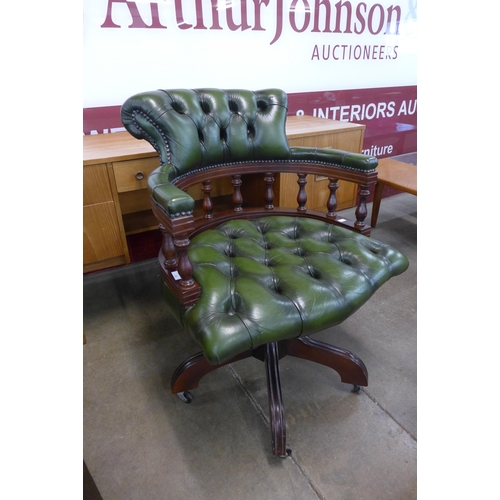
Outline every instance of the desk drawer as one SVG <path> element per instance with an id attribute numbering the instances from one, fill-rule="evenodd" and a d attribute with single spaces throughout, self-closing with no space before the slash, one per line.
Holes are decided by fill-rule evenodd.
<path id="1" fill-rule="evenodd" d="M 159 167 L 160 161 L 158 157 L 154 157 L 135 160 L 131 160 L 113 163 L 113 169 L 118 193 L 138 190 L 147 188 L 147 178 L 152 171 Z"/>

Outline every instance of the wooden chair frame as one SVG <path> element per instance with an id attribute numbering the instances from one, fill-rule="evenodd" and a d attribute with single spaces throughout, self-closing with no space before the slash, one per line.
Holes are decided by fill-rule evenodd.
<path id="1" fill-rule="evenodd" d="M 267 162 L 257 163 L 226 165 L 195 172 L 178 179 L 172 183 L 183 191 L 194 185 L 201 185 L 204 195 L 201 212 L 172 218 L 167 215 L 164 210 L 152 202 L 153 212 L 158 220 L 163 237 L 163 242 L 159 257 L 163 276 L 181 304 L 186 305 L 194 304 L 202 292 L 192 276 L 192 266 L 188 256 L 190 239 L 199 233 L 229 220 L 238 218 L 249 219 L 272 215 L 282 215 L 306 217 L 324 220 L 369 236 L 372 228 L 365 223 L 367 212 L 366 201 L 370 193 L 370 189 L 377 181 L 377 171 L 366 172 L 350 171 L 343 168 L 334 168 L 330 165 L 313 162 Z M 273 186 L 275 173 L 297 173 L 297 208 L 275 207 Z M 326 213 L 307 209 L 307 196 L 305 187 L 308 175 L 321 175 L 329 178 L 329 195 Z M 355 212 L 356 220 L 352 221 L 338 216 L 336 193 L 339 179 L 358 184 L 357 208 Z M 262 196 L 263 206 L 245 206 L 242 190 L 243 178 L 246 174 L 259 174 L 263 174 L 265 190 Z M 234 189 L 232 196 L 232 207 L 223 206 L 219 212 L 210 195 L 212 180 L 230 176 Z"/>

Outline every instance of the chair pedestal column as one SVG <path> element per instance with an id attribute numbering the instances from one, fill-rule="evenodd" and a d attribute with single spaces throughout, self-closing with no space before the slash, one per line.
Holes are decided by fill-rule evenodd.
<path id="1" fill-rule="evenodd" d="M 279 368 L 279 351 L 277 342 L 273 342 L 265 345 L 265 362 L 267 383 L 272 446 L 272 452 L 274 456 L 285 458 L 291 453 L 291 449 L 286 447 L 286 428 L 280 377 Z"/>

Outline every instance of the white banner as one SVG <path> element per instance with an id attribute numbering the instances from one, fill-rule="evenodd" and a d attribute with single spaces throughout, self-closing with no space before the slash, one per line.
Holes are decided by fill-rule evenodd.
<path id="1" fill-rule="evenodd" d="M 243 88 L 255 89 L 278 86 L 288 93 L 336 89 L 372 88 L 417 85 L 416 33 L 417 25 L 416 0 L 373 1 L 307 0 L 84 0 L 84 108 L 119 105 L 133 93 L 160 88 L 198 87 Z"/>

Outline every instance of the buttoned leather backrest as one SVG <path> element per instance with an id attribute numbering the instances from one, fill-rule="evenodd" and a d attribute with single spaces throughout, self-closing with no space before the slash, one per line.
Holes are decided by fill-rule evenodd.
<path id="1" fill-rule="evenodd" d="M 160 90 L 138 94 L 124 103 L 121 113 L 123 122 L 131 134 L 140 139 L 147 139 L 159 153 L 162 163 L 174 166 L 169 177 L 173 178 L 191 171 L 218 164 L 272 160 L 285 160 L 289 158 L 290 152 L 285 130 L 287 111 L 287 96 L 284 91 L 277 89 L 268 89 L 260 91 L 207 89 Z"/>

